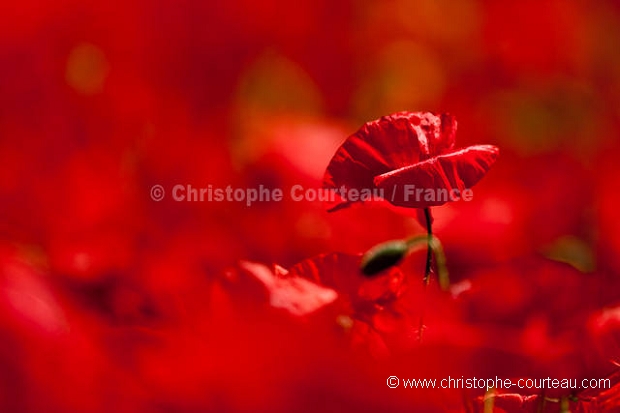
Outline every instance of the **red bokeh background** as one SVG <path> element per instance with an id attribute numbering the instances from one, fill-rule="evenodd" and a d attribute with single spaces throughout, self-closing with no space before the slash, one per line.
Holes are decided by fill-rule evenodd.
<path id="1" fill-rule="evenodd" d="M 569 406 L 576 411 L 613 411 L 620 402 L 617 368 L 620 358 L 620 171 L 616 158 L 620 150 L 620 5 L 616 2 L 441 0 L 297 1 L 39 1 L 25 0 L 0 4 L 0 412 L 147 412 L 482 411 L 482 391 L 388 389 L 386 377 L 496 377 L 612 378 L 612 390 L 579 393 Z M 453 287 L 449 294 L 421 287 L 424 253 L 414 254 L 385 278 L 364 281 L 356 270 L 357 255 L 384 241 L 424 232 L 412 214 L 375 204 L 329 213 L 321 202 L 284 200 L 247 205 L 236 202 L 176 202 L 170 197 L 173 185 L 289 188 L 319 188 L 326 166 L 337 147 L 364 122 L 400 110 L 450 112 L 458 121 L 457 146 L 492 144 L 501 148 L 501 159 L 475 188 L 474 200 L 433 208 L 435 233 L 443 242 Z M 302 316 L 272 304 L 269 277 L 307 277 L 338 292 L 338 299 Z M 564 392 L 530 393 L 495 397 L 495 411 L 536 411 L 545 395 L 547 411 L 559 411 Z M 153 185 L 162 185 L 167 196 L 158 203 L 149 196 Z M 421 313 L 427 330 L 422 345 L 415 338 Z M 314 292 L 301 289 L 302 302 Z"/>

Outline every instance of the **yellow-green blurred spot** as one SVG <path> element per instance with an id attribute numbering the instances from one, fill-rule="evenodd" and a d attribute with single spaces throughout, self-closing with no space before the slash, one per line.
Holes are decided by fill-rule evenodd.
<path id="1" fill-rule="evenodd" d="M 600 131 L 603 124 L 593 91 L 588 85 L 565 79 L 555 79 L 542 86 L 532 83 L 524 83 L 521 88 L 496 92 L 488 97 L 482 108 L 486 118 L 490 120 L 493 131 L 503 145 L 508 146 L 523 154 L 533 154 L 550 152 L 562 148 L 568 148 L 580 157 L 591 153 L 603 135 Z"/>
<path id="2" fill-rule="evenodd" d="M 496 395 L 496 390 L 493 388 L 489 388 L 486 392 L 484 396 L 483 408 L 483 412 L 486 413 L 493 413 L 494 409 L 494 403 Z"/>
<path id="3" fill-rule="evenodd" d="M 73 89 L 82 94 L 89 95 L 100 93 L 102 89 L 109 70 L 109 66 L 106 58 L 102 50 L 92 44 L 86 43 L 82 43 L 73 48 L 68 57 L 65 76 L 67 82 Z"/>
<path id="4" fill-rule="evenodd" d="M 560 403 L 560 413 L 570 413 L 570 408 L 569 399 L 566 397 L 562 397 Z"/>
<path id="5" fill-rule="evenodd" d="M 565 236 L 558 239 L 543 251 L 548 258 L 553 260 L 569 264 L 578 270 L 585 273 L 593 272 L 595 269 L 595 260 L 593 252 L 590 246 L 582 239 L 572 236 Z"/>
<path id="6" fill-rule="evenodd" d="M 338 315 L 336 319 L 336 323 L 342 328 L 346 331 L 350 331 L 353 326 L 354 322 L 352 318 L 346 315 Z"/>
<path id="7" fill-rule="evenodd" d="M 360 118 L 369 119 L 381 116 L 387 113 L 415 108 L 434 107 L 443 95 L 446 85 L 446 77 L 445 68 L 440 60 L 428 48 L 410 41 L 399 41 L 391 44 L 382 50 L 376 60 L 376 64 L 365 73 L 353 103 L 355 112 Z"/>
<path id="8" fill-rule="evenodd" d="M 397 0 L 395 18 L 400 21 L 402 26 L 408 28 L 412 33 L 447 43 L 457 43 L 470 42 L 468 49 L 472 48 L 471 40 L 473 36 L 479 29 L 481 16 L 480 8 L 476 1 L 468 0 L 457 1 L 447 0 L 439 0 L 422 2 L 409 0 Z"/>
<path id="9" fill-rule="evenodd" d="M 21 259 L 30 264 L 36 267 L 41 268 L 48 268 L 48 258 L 44 250 L 41 246 L 33 244 L 15 244 L 19 252 Z"/>
<path id="10" fill-rule="evenodd" d="M 264 112 L 318 114 L 322 107 L 322 97 L 312 78 L 306 73 L 302 67 L 285 57 L 272 51 L 266 51 L 247 68 L 239 81 L 237 93 L 237 101 L 242 116 L 247 116 L 249 112 L 259 111 Z"/>
<path id="11" fill-rule="evenodd" d="M 310 75 L 298 64 L 282 55 L 271 50 L 267 50 L 245 69 L 238 82 L 235 100 L 235 112 L 233 123 L 237 139 L 232 142 L 232 152 L 234 161 L 241 164 L 249 160 L 253 157 L 259 157 L 271 141 L 273 122 L 289 117 L 306 117 L 310 118 L 321 114 L 323 109 L 323 97 L 318 87 Z"/>
<path id="12" fill-rule="evenodd" d="M 305 213 L 300 215 L 295 224 L 295 230 L 298 236 L 305 239 L 311 239 L 328 240 L 331 235 L 332 235 L 330 226 L 325 221 L 322 216 L 312 213 Z"/>

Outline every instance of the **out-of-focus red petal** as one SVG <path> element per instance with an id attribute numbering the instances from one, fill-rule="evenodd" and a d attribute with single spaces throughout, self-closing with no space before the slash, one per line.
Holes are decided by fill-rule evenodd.
<path id="1" fill-rule="evenodd" d="M 262 284 L 267 291 L 269 296 L 269 303 L 272 307 L 282 309 L 287 311 L 293 315 L 302 316 L 310 314 L 330 304 L 336 300 L 338 295 L 334 290 L 316 284 L 304 278 L 299 277 L 292 274 L 287 274 L 286 271 L 279 267 L 274 271 L 264 265 L 250 262 L 240 262 L 241 269 L 251 275 Z"/>
<path id="2" fill-rule="evenodd" d="M 591 334 L 594 339 L 599 350 L 602 356 L 614 363 L 620 363 L 620 306 L 616 306 L 609 308 L 605 308 L 591 315 L 588 325 Z"/>
<path id="3" fill-rule="evenodd" d="M 397 169 L 405 167 L 453 149 L 457 124 L 453 116 L 446 114 L 439 115 L 428 112 L 398 112 L 367 123 L 345 141 L 335 153 L 326 170 L 323 183 L 325 188 L 370 189 L 374 187 L 373 180 L 375 176 Z M 335 206 L 333 210 L 339 209 L 344 206 L 349 206 L 350 202 L 343 200 L 340 204 Z"/>
<path id="4" fill-rule="evenodd" d="M 610 412 L 616 412 L 620 411 L 620 372 L 616 372 L 610 377 L 610 381 L 612 385 L 610 389 L 601 391 L 598 395 L 597 400 L 598 404 L 601 408 L 601 411 Z"/>
<path id="5" fill-rule="evenodd" d="M 476 145 L 450 153 L 433 157 L 427 160 L 379 175 L 374 180 L 375 185 L 383 190 L 388 200 L 394 205 L 407 207 L 420 208 L 441 205 L 451 199 L 442 195 L 457 189 L 459 194 L 475 185 L 486 173 L 495 162 L 499 154 L 499 148 L 491 145 Z M 433 196 L 428 196 L 427 190 L 432 190 Z M 443 193 L 439 189 L 448 191 Z M 409 186 L 407 191 L 405 185 Z"/>
<path id="6" fill-rule="evenodd" d="M 581 410 L 576 409 L 570 411 L 599 412 L 612 413 L 616 413 L 620 412 L 620 371 L 615 371 L 603 379 L 609 380 L 607 384 L 605 384 L 605 388 L 592 388 L 586 389 L 578 394 L 578 397 L 584 401 L 580 403 L 584 408 Z"/>
<path id="7" fill-rule="evenodd" d="M 345 297 L 350 299 L 353 305 L 359 309 L 367 304 L 377 302 L 387 302 L 396 298 L 402 289 L 404 278 L 402 271 L 396 267 L 392 268 L 383 275 L 371 278 L 364 277 L 361 273 L 360 268 L 361 256 L 341 253 L 331 253 L 317 256 L 303 261 L 290 268 L 290 274 L 310 279 L 319 284 L 332 288 Z"/>

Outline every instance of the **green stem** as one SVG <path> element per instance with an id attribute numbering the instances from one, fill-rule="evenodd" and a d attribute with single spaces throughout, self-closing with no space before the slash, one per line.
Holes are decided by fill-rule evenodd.
<path id="1" fill-rule="evenodd" d="M 423 281 L 424 281 L 424 285 L 428 285 L 430 281 L 430 277 L 432 266 L 432 249 L 433 237 L 432 230 L 431 213 L 429 207 L 424 208 L 424 212 L 426 224 L 427 234 L 427 253 L 425 271 Z"/>
<path id="2" fill-rule="evenodd" d="M 427 245 L 434 258 L 438 282 L 442 291 L 447 291 L 449 287 L 449 276 L 447 268 L 445 254 L 441 242 L 433 235 L 417 235 L 407 239 L 406 242 L 409 252 L 420 249 Z M 425 276 L 424 279 L 424 286 L 428 285 L 430 278 L 430 272 L 429 263 L 433 261 L 428 259 L 428 253 L 427 255 Z"/>
<path id="3" fill-rule="evenodd" d="M 435 261 L 437 272 L 438 282 L 441 290 L 446 291 L 448 290 L 450 285 L 448 272 L 446 262 L 445 254 L 443 250 L 442 244 L 433 235 L 432 240 L 432 249 L 434 253 Z"/>
<path id="4" fill-rule="evenodd" d="M 432 243 L 433 239 L 432 230 L 432 226 L 430 209 L 428 206 L 424 211 L 427 233 L 426 239 L 427 249 L 427 253 L 425 269 L 423 281 L 425 289 L 427 287 L 430 281 L 430 277 L 432 266 Z M 418 333 L 418 339 L 421 344 L 422 341 L 423 334 L 424 328 L 424 310 L 425 304 L 423 304 L 420 319 Z M 425 297 L 423 301 L 426 301 Z"/>

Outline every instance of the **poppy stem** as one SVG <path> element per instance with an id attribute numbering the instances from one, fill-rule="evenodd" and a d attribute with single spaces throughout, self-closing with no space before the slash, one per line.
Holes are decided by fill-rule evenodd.
<path id="1" fill-rule="evenodd" d="M 429 206 L 424 209 L 425 220 L 427 232 L 427 253 L 425 271 L 423 281 L 425 289 L 430 281 L 430 277 L 432 261 L 432 244 L 433 240 L 432 229 L 431 212 Z M 424 310 L 425 304 L 423 304 L 420 319 L 418 333 L 418 339 L 421 344 L 422 341 L 423 334 L 424 328 Z M 426 301 L 425 297 L 423 301 Z"/>
<path id="2" fill-rule="evenodd" d="M 429 207 L 425 207 L 424 210 L 425 219 L 428 238 L 427 245 L 427 251 L 426 264 L 424 276 L 423 280 L 425 286 L 429 284 L 430 280 L 430 276 L 432 268 L 432 246 L 433 238 L 432 227 L 431 212 Z"/>

